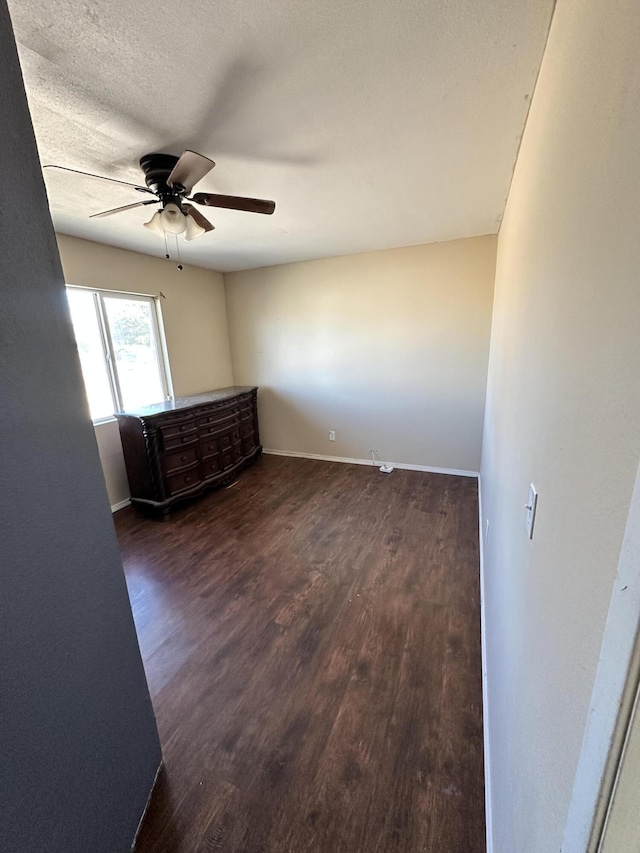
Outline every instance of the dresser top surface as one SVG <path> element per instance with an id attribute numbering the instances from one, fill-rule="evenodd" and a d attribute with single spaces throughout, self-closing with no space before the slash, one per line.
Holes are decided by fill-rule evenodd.
<path id="1" fill-rule="evenodd" d="M 177 397 L 171 400 L 164 401 L 135 409 L 116 411 L 115 416 L 125 416 L 141 418 L 148 417 L 165 413 L 178 411 L 209 403 L 222 401 L 238 395 L 258 390 L 256 386 L 232 386 L 186 397 Z"/>

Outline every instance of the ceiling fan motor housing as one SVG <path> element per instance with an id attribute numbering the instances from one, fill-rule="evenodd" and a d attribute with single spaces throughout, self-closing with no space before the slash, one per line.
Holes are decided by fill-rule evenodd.
<path id="1" fill-rule="evenodd" d="M 157 153 L 151 153 L 143 156 L 140 160 L 140 165 L 145 177 L 146 186 L 150 189 L 164 201 L 169 199 L 176 200 L 180 197 L 179 187 L 168 187 L 167 180 L 179 159 L 179 158 L 173 155 Z"/>

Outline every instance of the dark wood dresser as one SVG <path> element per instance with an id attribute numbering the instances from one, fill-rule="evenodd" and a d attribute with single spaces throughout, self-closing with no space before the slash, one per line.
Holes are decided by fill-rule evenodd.
<path id="1" fill-rule="evenodd" d="M 239 470 L 261 455 L 257 413 L 257 387 L 233 386 L 189 397 L 181 398 L 144 407 L 136 411 L 115 412 L 119 426 L 131 495 L 131 502 L 139 508 L 165 514 L 176 501 L 197 495 L 207 489 L 232 482 Z"/>

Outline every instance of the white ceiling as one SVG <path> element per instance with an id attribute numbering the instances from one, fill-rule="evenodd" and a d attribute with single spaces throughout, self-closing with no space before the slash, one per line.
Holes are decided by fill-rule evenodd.
<path id="1" fill-rule="evenodd" d="M 553 0 L 286 0 L 37 0 L 13 0 L 10 5 L 42 162 L 54 163 L 143 184 L 137 161 L 144 152 L 157 151 L 179 154 L 188 147 L 215 159 L 217 166 L 196 188 L 203 191 L 271 198 L 278 202 L 274 216 L 203 208 L 217 229 L 190 244 L 179 241 L 183 261 L 224 271 L 493 233 L 498 230 L 551 15 Z M 153 208 L 143 208 L 104 219 L 88 220 L 91 213 L 140 200 L 134 189 L 49 170 L 46 179 L 55 227 L 61 232 L 154 255 L 164 255 L 162 240 L 142 227 Z"/>

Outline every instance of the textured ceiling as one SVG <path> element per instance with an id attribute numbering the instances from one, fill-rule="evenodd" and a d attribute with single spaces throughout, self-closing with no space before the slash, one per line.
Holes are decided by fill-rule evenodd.
<path id="1" fill-rule="evenodd" d="M 218 166 L 198 185 L 197 190 L 276 199 L 274 216 L 203 209 L 217 230 L 179 247 L 184 261 L 224 271 L 493 233 L 498 229 L 548 28 L 553 0 L 262 0 L 165 0 L 13 0 L 10 5 L 42 163 L 53 163 L 142 183 L 137 160 L 150 150 L 178 154 L 189 147 L 214 159 Z M 48 170 L 46 180 L 55 227 L 61 232 L 156 255 L 165 253 L 161 240 L 141 226 L 153 208 L 140 209 L 104 219 L 88 220 L 90 213 L 140 200 L 134 189 Z"/>

